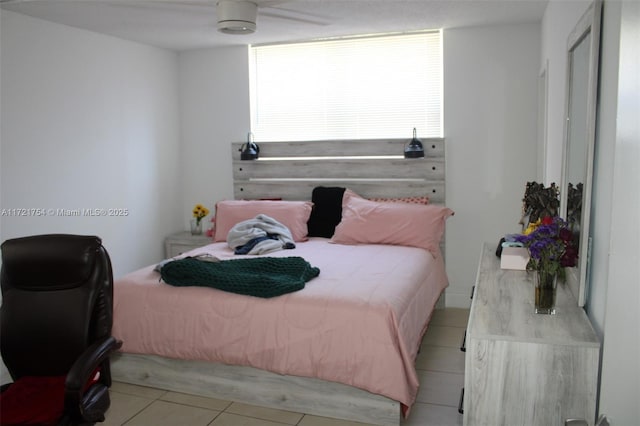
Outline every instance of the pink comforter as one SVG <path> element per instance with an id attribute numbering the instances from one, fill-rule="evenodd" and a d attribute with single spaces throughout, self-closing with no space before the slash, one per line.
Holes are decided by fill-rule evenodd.
<path id="1" fill-rule="evenodd" d="M 448 284 L 443 261 L 422 249 L 398 246 L 372 245 L 349 246 L 328 243 L 327 239 L 313 238 L 307 242 L 297 244 L 297 249 L 274 252 L 268 256 L 301 256 L 320 269 L 320 276 L 308 282 L 303 290 L 270 299 L 255 298 L 203 287 L 173 287 L 158 280 L 160 276 L 151 266 L 129 274 L 115 281 L 113 335 L 124 342 L 122 351 L 129 353 L 150 354 L 173 358 L 204 360 L 236 365 L 246 365 L 282 374 L 317 378 L 352 385 L 390 398 L 410 407 L 415 400 L 418 384 L 414 363 L 420 341 L 439 295 Z M 215 243 L 185 254 L 209 253 L 220 258 L 239 258 L 223 243 Z"/>

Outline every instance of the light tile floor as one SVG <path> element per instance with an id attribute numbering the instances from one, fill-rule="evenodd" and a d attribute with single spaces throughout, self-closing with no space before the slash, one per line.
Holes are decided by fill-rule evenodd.
<path id="1" fill-rule="evenodd" d="M 307 414 L 263 408 L 235 402 L 193 396 L 151 388 L 115 382 L 111 389 L 111 407 L 107 413 L 106 420 L 102 425 L 109 426 L 279 426 L 287 425 L 308 426 L 361 426 L 365 424 L 325 418 Z M 446 308 L 435 312 L 423 341 L 416 363 L 421 386 L 415 403 L 408 418 L 403 421 L 403 426 L 441 426 L 462 425 L 462 417 L 457 410 L 460 393 L 464 379 L 464 355 L 460 348 L 469 313 L 468 309 Z"/>

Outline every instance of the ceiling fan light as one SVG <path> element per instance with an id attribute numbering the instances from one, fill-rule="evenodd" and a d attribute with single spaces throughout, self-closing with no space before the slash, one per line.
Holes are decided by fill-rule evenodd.
<path id="1" fill-rule="evenodd" d="M 233 20 L 229 21 L 218 21 L 217 26 L 218 31 L 228 34 L 249 34 L 255 32 L 256 28 L 256 24 L 252 22 Z"/>
<path id="2" fill-rule="evenodd" d="M 251 1 L 237 0 L 220 0 L 217 4 L 217 27 L 218 31 L 229 34 L 249 34 L 255 32 L 256 28 L 257 4 Z"/>

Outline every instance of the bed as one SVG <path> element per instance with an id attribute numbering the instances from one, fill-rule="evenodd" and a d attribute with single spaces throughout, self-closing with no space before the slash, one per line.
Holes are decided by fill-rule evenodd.
<path id="1" fill-rule="evenodd" d="M 259 298 L 202 287 L 174 287 L 162 282 L 153 264 L 115 280 L 114 291 L 114 335 L 124 341 L 122 352 L 114 356 L 112 374 L 117 381 L 319 415 L 383 425 L 399 425 L 402 414 L 409 411 L 417 393 L 418 383 L 414 362 L 422 338 L 434 309 L 442 303 L 447 284 L 442 243 L 423 248 L 375 241 L 384 231 L 367 241 L 350 242 L 345 218 L 332 237 L 297 238 L 295 249 L 271 252 L 266 257 L 301 257 L 320 270 L 320 274 L 306 283 L 304 289 L 273 298 Z M 429 196 L 433 211 L 444 202 L 444 140 L 426 140 L 427 159 L 409 160 L 397 156 L 406 141 L 337 141 L 261 144 L 260 161 L 239 161 L 240 144 L 232 144 L 235 199 L 279 198 L 284 203 L 310 199 L 315 187 L 327 186 L 348 188 L 353 205 L 368 207 L 382 198 Z M 205 255 L 224 260 L 238 258 L 223 240 L 182 254 L 182 258 Z M 400 210 L 383 205 L 395 214 Z M 343 204 L 343 213 L 353 206 Z M 413 209 L 423 213 L 424 205 Z M 386 237 L 397 238 L 397 231 Z"/>

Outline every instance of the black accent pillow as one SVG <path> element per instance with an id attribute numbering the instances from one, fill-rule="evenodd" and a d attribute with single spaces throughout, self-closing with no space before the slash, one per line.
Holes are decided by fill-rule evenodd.
<path id="1" fill-rule="evenodd" d="M 307 223 L 309 237 L 324 237 L 329 238 L 333 236 L 336 226 L 341 222 L 342 206 L 342 200 L 345 188 L 339 187 L 324 187 L 320 186 L 313 189 L 312 196 L 313 208 Z"/>

